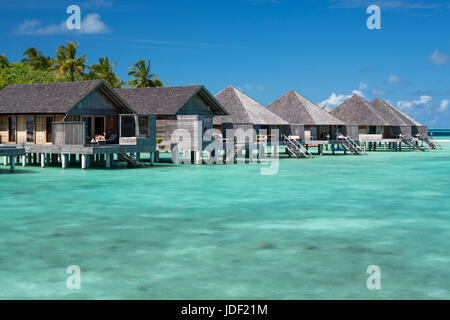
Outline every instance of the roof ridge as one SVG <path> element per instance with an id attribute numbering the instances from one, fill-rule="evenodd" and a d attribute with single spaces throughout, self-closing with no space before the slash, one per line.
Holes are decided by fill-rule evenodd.
<path id="1" fill-rule="evenodd" d="M 204 85 L 187 85 L 185 86 L 176 86 L 158 87 L 149 87 L 131 88 L 114 88 L 119 90 L 124 89 L 159 89 L 176 88 L 185 88 L 204 87 Z"/>
<path id="2" fill-rule="evenodd" d="M 260 103 L 255 100 L 246 94 L 241 90 L 233 86 L 230 86 L 230 87 L 236 95 L 241 107 L 242 107 L 249 120 L 250 121 L 252 117 L 251 115 L 248 111 L 246 107 L 245 107 L 240 95 L 238 94 L 241 94 L 260 104 Z"/>
<path id="3" fill-rule="evenodd" d="M 388 122 L 392 122 L 392 119 L 389 117 L 380 112 L 377 108 L 371 105 L 367 100 L 360 96 L 356 94 L 351 98 L 356 97 L 363 101 L 372 112 L 374 112 L 375 115 L 389 126 L 391 124 Z M 387 121 L 388 120 L 390 121 Z"/>
<path id="4" fill-rule="evenodd" d="M 304 102 L 300 99 L 303 98 L 313 104 L 315 104 L 314 103 L 296 91 L 294 90 L 292 90 L 295 94 L 297 98 L 306 111 L 313 121 L 315 121 L 315 120 L 310 111 L 308 107 L 303 103 Z"/>

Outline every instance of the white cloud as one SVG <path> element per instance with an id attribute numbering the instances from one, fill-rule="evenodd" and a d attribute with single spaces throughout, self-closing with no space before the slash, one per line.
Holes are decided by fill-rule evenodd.
<path id="1" fill-rule="evenodd" d="M 436 49 L 429 57 L 429 61 L 437 65 L 443 65 L 448 64 L 450 57 L 448 54 L 442 53 L 438 50 Z"/>
<path id="2" fill-rule="evenodd" d="M 356 94 L 364 98 L 365 96 L 361 90 L 356 89 L 351 92 L 353 93 L 348 95 L 342 94 L 337 95 L 336 93 L 332 93 L 329 98 L 317 104 L 321 107 L 328 106 L 337 106 L 339 105 Z"/>
<path id="3" fill-rule="evenodd" d="M 448 106 L 450 102 L 450 100 L 448 99 L 443 99 L 440 104 L 438 111 L 442 112 L 446 112 L 448 110 Z"/>
<path id="4" fill-rule="evenodd" d="M 109 29 L 101 20 L 101 18 L 99 14 L 95 13 L 90 13 L 92 14 L 88 14 L 83 20 L 82 19 L 80 32 L 83 33 L 89 34 L 100 33 L 106 33 L 110 30 Z"/>
<path id="5" fill-rule="evenodd" d="M 396 83 L 400 82 L 400 77 L 397 75 L 395 75 L 391 74 L 386 81 L 389 83 Z"/>
<path id="6" fill-rule="evenodd" d="M 341 94 L 337 95 L 334 93 L 332 93 L 329 98 L 323 101 L 318 104 L 321 107 L 328 105 L 326 106 L 335 106 L 339 105 L 352 96 L 350 95 L 345 95 Z"/>
<path id="7" fill-rule="evenodd" d="M 368 88 L 367 83 L 363 82 L 360 82 L 359 89 L 364 90 Z"/>
<path id="8" fill-rule="evenodd" d="M 84 34 L 106 33 L 110 30 L 104 23 L 101 19 L 100 15 L 96 13 L 92 13 L 86 15 L 81 22 L 81 30 L 71 30 L 67 29 L 66 25 L 66 21 L 64 21 L 59 24 L 52 24 L 45 26 L 38 20 L 34 19 L 25 21 L 15 30 L 16 34 L 25 35 L 51 35 L 72 32 L 76 32 Z"/>
<path id="9" fill-rule="evenodd" d="M 20 24 L 16 30 L 16 34 L 27 35 L 49 35 L 53 34 L 60 33 L 67 31 L 65 22 L 63 22 L 58 25 L 55 24 L 46 26 L 41 26 L 41 22 L 35 19 L 30 20 L 26 20 L 21 24 Z"/>
<path id="10" fill-rule="evenodd" d="M 414 107 L 412 106 L 417 106 L 421 105 L 428 106 L 430 101 L 432 100 L 432 96 L 422 95 L 419 100 L 407 101 L 408 100 L 398 101 L 396 106 L 402 109 L 408 109 Z"/>

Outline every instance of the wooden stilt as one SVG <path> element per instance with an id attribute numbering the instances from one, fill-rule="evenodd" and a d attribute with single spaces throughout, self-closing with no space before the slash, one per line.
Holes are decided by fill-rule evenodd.
<path id="1" fill-rule="evenodd" d="M 81 167 L 83 170 L 86 169 L 87 165 L 87 155 L 83 154 L 79 156 L 81 156 Z"/>
<path id="2" fill-rule="evenodd" d="M 60 156 L 61 158 L 62 168 L 65 169 L 66 169 L 67 165 L 67 154 L 61 154 Z"/>
<path id="3" fill-rule="evenodd" d="M 106 154 L 106 168 L 110 168 L 111 166 L 111 154 Z"/>
<path id="4" fill-rule="evenodd" d="M 11 172 L 15 172 L 15 158 L 14 156 L 10 156 L 10 170 Z"/>
<path id="5" fill-rule="evenodd" d="M 155 160 L 155 152 L 151 152 L 150 155 L 150 163 L 153 167 Z"/>

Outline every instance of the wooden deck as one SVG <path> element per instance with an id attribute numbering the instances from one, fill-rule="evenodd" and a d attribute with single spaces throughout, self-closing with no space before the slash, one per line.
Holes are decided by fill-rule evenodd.
<path id="1" fill-rule="evenodd" d="M 142 145 L 134 144 L 130 145 L 118 144 L 107 144 L 103 145 L 37 145 L 25 145 L 25 153 L 36 153 L 59 154 L 83 154 L 88 155 L 107 154 L 127 152 L 129 153 L 132 152 L 134 153 L 139 152 L 155 152 L 154 148 L 150 145 Z"/>
<path id="2" fill-rule="evenodd" d="M 25 155 L 25 151 L 24 148 L 18 146 L 12 145 L 14 146 L 8 145 L 0 145 L 0 157 L 13 156 L 18 156 Z"/>
<path id="3" fill-rule="evenodd" d="M 16 157 L 20 156 L 23 157 L 25 156 L 25 151 L 23 147 L 14 146 L 8 145 L 0 145 L 0 157 L 3 157 L 3 163 L 6 167 L 9 163 L 11 173 L 15 171 L 15 165 Z"/>

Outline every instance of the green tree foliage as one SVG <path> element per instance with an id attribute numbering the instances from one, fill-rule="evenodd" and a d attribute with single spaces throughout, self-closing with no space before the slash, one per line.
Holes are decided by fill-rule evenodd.
<path id="1" fill-rule="evenodd" d="M 77 56 L 78 43 L 68 41 L 63 45 L 59 46 L 53 59 L 45 55 L 34 47 L 31 47 L 23 53 L 23 59 L 19 62 L 10 63 L 5 54 L 0 54 L 0 89 L 10 84 L 46 83 L 72 81 L 80 81 L 94 79 L 100 79 L 107 83 L 109 86 L 117 88 L 126 85 L 126 83 L 115 74 L 114 69 L 117 65 L 117 61 L 111 65 L 108 57 L 100 57 L 97 63 L 87 67 L 86 62 L 86 53 L 81 56 Z M 159 80 L 157 75 L 151 73 L 151 66 L 150 61 L 139 60 L 134 66 L 130 67 L 130 72 L 127 74 L 133 78 L 127 84 L 137 88 L 144 87 L 157 87 L 168 86 L 167 81 L 163 82 Z M 85 73 L 85 68 L 89 69 L 89 73 Z"/>
<path id="2" fill-rule="evenodd" d="M 35 69 L 27 63 L 11 63 L 9 66 L 0 68 L 0 89 L 2 89 L 6 86 L 10 84 L 19 84 L 42 83 L 50 83 L 58 81 L 53 73 L 43 70 L 39 70 Z"/>
<path id="3" fill-rule="evenodd" d="M 113 70 L 117 66 L 117 62 L 111 65 L 108 57 L 101 57 L 98 64 L 94 64 L 89 67 L 90 71 L 85 78 L 92 79 L 98 79 L 102 80 L 112 87 L 117 88 L 121 87 L 125 83 L 118 77 L 117 77 Z"/>
<path id="4" fill-rule="evenodd" d="M 24 58 L 20 61 L 26 63 L 27 63 L 35 69 L 40 70 L 48 70 L 49 67 L 51 67 L 51 61 L 50 57 L 46 56 L 43 55 L 41 51 L 33 47 L 32 47 L 28 49 L 23 53 Z"/>
<path id="5" fill-rule="evenodd" d="M 9 62 L 5 54 L 1 54 L 0 57 L 0 68 L 8 67 L 9 66 Z"/>
<path id="6" fill-rule="evenodd" d="M 161 81 L 159 80 L 157 75 L 151 73 L 151 65 L 149 59 L 147 67 L 144 60 L 141 60 L 137 62 L 136 61 L 135 65 L 129 68 L 131 70 L 127 75 L 134 77 L 127 83 L 134 88 L 151 87 L 162 87 L 163 85 Z"/>
<path id="7" fill-rule="evenodd" d="M 63 78 L 66 74 L 70 74 L 70 81 L 75 81 L 75 75 L 77 74 L 83 76 L 85 67 L 86 58 L 86 54 L 82 55 L 81 57 L 77 57 L 78 42 L 73 42 L 67 41 L 65 46 L 58 46 L 56 54 L 56 58 L 51 60 L 52 66 L 48 69 L 56 72 L 56 77 L 59 79 Z"/>

